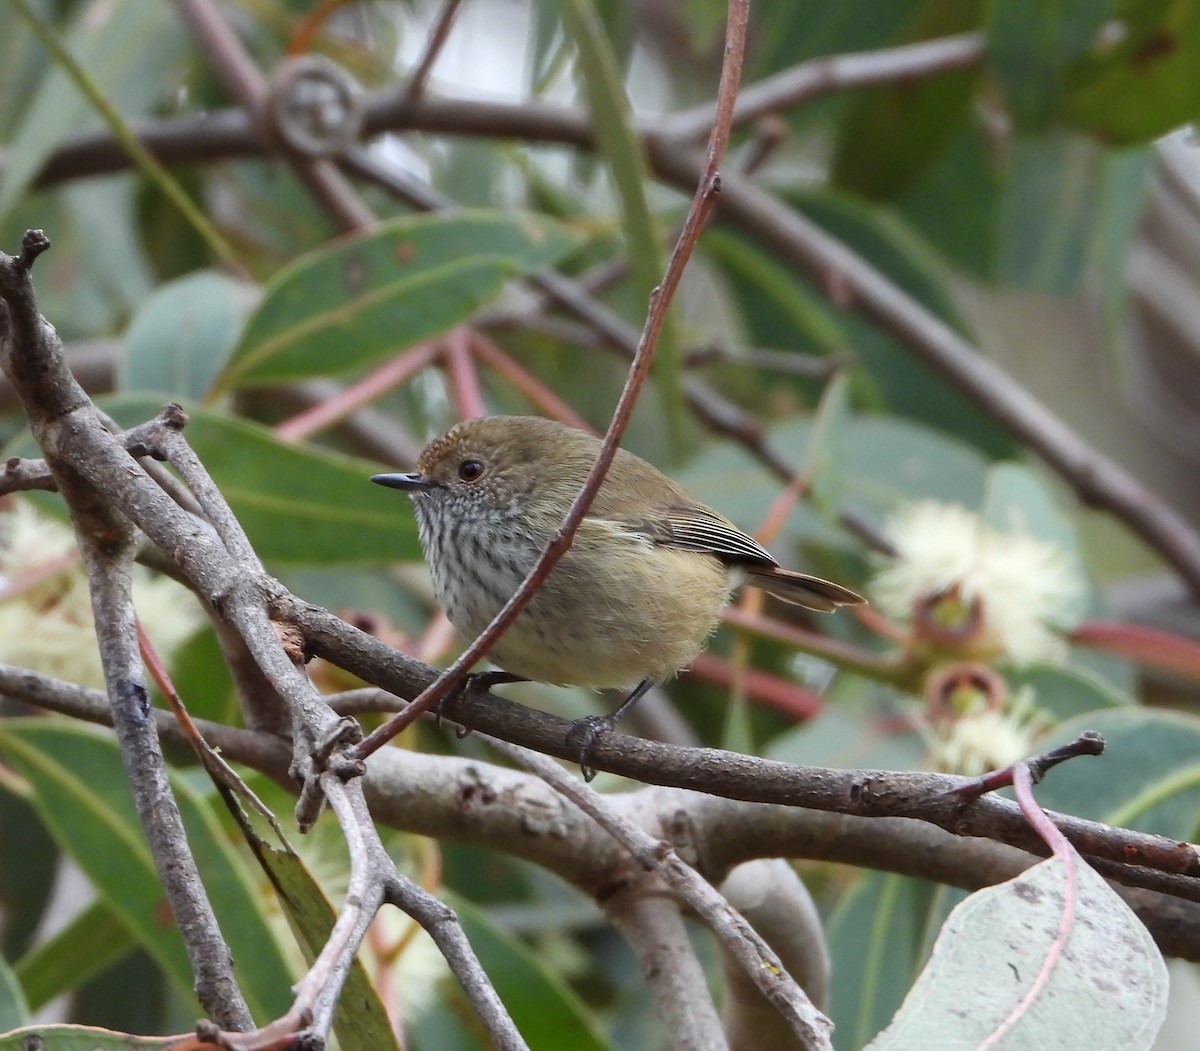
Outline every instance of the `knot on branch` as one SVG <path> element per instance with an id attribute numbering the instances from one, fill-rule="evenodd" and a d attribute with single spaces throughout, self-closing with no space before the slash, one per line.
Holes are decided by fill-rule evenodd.
<path id="1" fill-rule="evenodd" d="M 23 269 L 27 271 L 31 268 L 38 256 L 51 247 L 51 242 L 42 229 L 32 229 L 26 231 L 22 239 L 22 249 L 17 264 Z"/>
<path id="2" fill-rule="evenodd" d="M 365 114 L 365 102 L 361 88 L 350 74 L 325 56 L 311 54 L 289 58 L 280 64 L 270 82 L 264 115 L 270 130 L 288 148 L 306 157 L 329 157 L 342 154 L 359 140 Z"/>
<path id="3" fill-rule="evenodd" d="M 159 419 L 165 427 L 177 431 L 182 431 L 188 422 L 188 415 L 181 405 L 175 402 L 165 404 L 159 415 Z"/>

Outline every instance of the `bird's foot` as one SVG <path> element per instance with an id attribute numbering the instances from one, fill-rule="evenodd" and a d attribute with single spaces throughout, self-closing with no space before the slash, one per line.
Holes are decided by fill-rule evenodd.
<path id="1" fill-rule="evenodd" d="M 573 746 L 578 745 L 579 764 L 585 781 L 590 783 L 596 775 L 597 770 L 589 765 L 592 750 L 604 735 L 612 731 L 618 721 L 615 714 L 601 716 L 591 715 L 572 721 L 567 733 L 567 743 Z"/>
<path id="2" fill-rule="evenodd" d="M 529 681 L 525 678 L 500 670 L 489 670 L 469 674 L 458 687 L 441 699 L 432 709 L 437 725 L 441 726 L 444 705 L 455 700 L 468 690 L 489 691 L 493 686 L 511 683 Z M 471 728 L 460 725 L 456 730 L 456 735 L 460 740 L 470 734 Z"/>

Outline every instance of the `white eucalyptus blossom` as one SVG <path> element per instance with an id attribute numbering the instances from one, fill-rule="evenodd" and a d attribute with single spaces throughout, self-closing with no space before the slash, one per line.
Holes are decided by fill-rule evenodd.
<path id="1" fill-rule="evenodd" d="M 1054 722 L 1035 707 L 1033 690 L 1024 689 L 1002 707 L 989 707 L 981 703 L 979 709 L 925 729 L 932 768 L 942 771 L 976 777 L 987 771 L 1005 768 L 1035 753 L 1037 740 Z"/>
<path id="2" fill-rule="evenodd" d="M 77 556 L 73 531 L 69 527 L 40 513 L 29 501 L 14 500 L 10 510 L 0 514 L 0 663 L 15 665 L 81 685 L 102 688 L 104 684 L 86 572 Z M 180 584 L 134 566 L 134 606 L 154 646 L 166 661 L 204 620 L 197 603 Z"/>
<path id="3" fill-rule="evenodd" d="M 951 596 L 967 607 L 977 604 L 982 617 L 981 631 L 995 655 L 1019 664 L 1042 660 L 1061 661 L 1067 649 L 1060 632 L 1069 625 L 1083 591 L 1083 582 L 1073 557 L 1060 547 L 1019 530 L 999 531 L 984 524 L 979 517 L 961 506 L 925 501 L 906 505 L 890 517 L 885 527 L 898 553 L 877 572 L 871 590 L 875 602 L 886 615 L 903 623 L 912 620 L 915 610 L 943 596 Z"/>

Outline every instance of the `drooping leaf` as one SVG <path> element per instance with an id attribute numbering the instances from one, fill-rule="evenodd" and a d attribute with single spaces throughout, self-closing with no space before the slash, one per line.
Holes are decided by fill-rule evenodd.
<path id="1" fill-rule="evenodd" d="M 301 946 L 310 963 L 326 945 L 337 918 L 336 911 L 299 856 L 290 850 L 276 848 L 259 837 L 243 822 L 239 822 L 247 841 L 276 892 Z M 351 964 L 335 1014 L 334 1028 L 342 1048 L 378 1051 L 398 1051 L 399 1045 L 386 1010 L 357 955 Z"/>
<path id="2" fill-rule="evenodd" d="M 57 847 L 42 827 L 29 800 L 0 788 L 0 844 L 20 843 L 20 850 L 0 849 L 0 902 L 5 914 L 3 938 L 0 942 L 0 955 L 12 960 L 20 959 L 36 935 L 52 896 L 55 874 L 61 859 Z"/>
<path id="3" fill-rule="evenodd" d="M 37 1011 L 51 1000 L 79 987 L 136 946 L 134 938 L 110 906 L 97 899 L 75 915 L 67 925 L 38 945 L 18 961 L 16 971 L 31 1007 Z"/>
<path id="4" fill-rule="evenodd" d="M 987 5 L 986 33 L 988 62 L 1002 88 L 1008 111 L 1017 125 L 1032 128 L 1044 128 L 1054 117 L 1060 105 L 1068 68 L 1086 54 L 1093 44 L 1096 33 L 1112 15 L 1114 0 L 1062 0 L 1052 3 L 995 3 Z"/>
<path id="5" fill-rule="evenodd" d="M 612 1047 L 579 998 L 547 964 L 519 941 L 499 929 L 484 913 L 455 895 L 450 900 L 473 948 L 515 1024 L 532 1051 L 556 1051 L 568 1047 L 575 1051 L 612 1051 Z"/>
<path id="6" fill-rule="evenodd" d="M 167 89 L 170 78 L 176 75 L 182 60 L 185 38 L 182 25 L 163 5 L 145 5 L 135 0 L 118 0 L 96 7 L 88 4 L 77 8 L 70 25 L 62 29 L 63 42 L 74 58 L 101 86 L 108 101 L 127 117 L 147 112 Z M 51 151 L 73 132 L 101 122 L 63 69 L 46 63 L 45 74 L 13 137 L 7 141 L 5 163 L 0 171 L 0 216 L 5 216 L 36 175 Z M 16 10 L 6 11 L 6 28 L 19 20 Z"/>
<path id="7" fill-rule="evenodd" d="M 0 753 L 32 785 L 39 815 L 59 844 L 80 865 L 107 904 L 182 991 L 190 995 L 194 981 L 181 937 L 169 919 L 164 923 L 165 902 L 160 881 L 141 831 L 115 741 L 91 726 L 43 719 L 0 722 Z M 172 777 L 172 787 L 186 826 L 191 849 L 233 957 L 245 997 L 257 1019 L 276 1018 L 290 1002 L 292 977 L 276 939 L 265 919 L 261 902 L 243 862 L 233 853 L 206 806 L 181 778 Z"/>
<path id="8" fill-rule="evenodd" d="M 853 1051 L 863 1046 L 891 1018 L 917 974 L 924 957 L 925 932 L 930 919 L 940 919 L 942 902 L 937 887 L 924 881 L 885 873 L 868 873 L 840 904 L 828 926 L 829 947 L 835 970 L 830 992 L 830 1015 L 835 1024 L 833 1039 L 838 1051 Z"/>
<path id="9" fill-rule="evenodd" d="M 883 85 L 857 93 L 842 124 L 833 161 L 833 182 L 840 188 L 873 200 L 889 200 L 906 191 L 951 141 L 971 115 L 973 91 L 980 70 L 969 68 L 945 72 L 914 82 Z M 913 12 L 894 44 L 909 43 L 976 29 L 985 5 L 979 0 L 924 0 Z"/>
<path id="10" fill-rule="evenodd" d="M 5 960 L 0 956 L 0 1033 L 22 1026 L 28 1021 L 30 1012 L 20 984 Z"/>
<path id="11" fill-rule="evenodd" d="M 657 226 L 647 198 L 648 172 L 621 71 L 593 0 L 568 0 L 560 6 L 565 28 L 575 44 L 579 74 L 583 84 L 600 154 L 604 157 L 621 207 L 622 225 L 627 244 L 626 253 L 631 267 L 634 302 L 649 305 L 651 293 L 664 274 L 664 258 L 657 234 Z M 682 431 L 681 360 L 673 326 L 667 323 L 659 336 L 654 372 L 664 396 L 664 407 L 674 445 L 678 448 Z"/>
<path id="12" fill-rule="evenodd" d="M 1166 1014 L 1167 976 L 1164 961 L 1151 936 L 1132 911 L 1098 874 L 1072 851 L 1071 857 L 1045 860 L 1014 879 L 973 894 L 955 909 L 942 929 L 928 963 L 891 1025 L 868 1045 L 868 1051 L 917 1051 L 935 1046 L 950 1051 L 987 1047 L 1007 1051 L 1036 1047 L 1115 1047 L 1137 1051 L 1149 1049 Z M 1079 882 L 1070 888 L 1066 877 L 1073 868 Z"/>

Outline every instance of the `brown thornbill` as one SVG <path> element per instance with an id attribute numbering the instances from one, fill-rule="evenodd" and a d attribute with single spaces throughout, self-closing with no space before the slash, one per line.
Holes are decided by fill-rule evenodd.
<path id="1" fill-rule="evenodd" d="M 770 553 L 717 512 L 700 503 L 649 463 L 620 449 L 570 547 L 526 607 L 491 649 L 490 658 L 508 674 L 491 681 L 530 680 L 595 687 L 635 687 L 615 713 L 577 723 L 583 761 L 596 741 L 655 683 L 673 676 L 702 650 L 735 586 L 744 581 L 792 603 L 823 612 L 865 600 L 838 584 L 781 568 Z M 578 429 L 537 417 L 495 416 L 461 422 L 422 451 L 415 473 L 375 475 L 372 481 L 410 493 L 437 597 L 458 631 L 469 639 L 481 632 L 520 584 L 565 517 L 600 449 L 599 440 Z"/>

